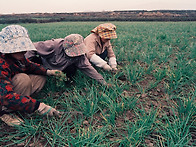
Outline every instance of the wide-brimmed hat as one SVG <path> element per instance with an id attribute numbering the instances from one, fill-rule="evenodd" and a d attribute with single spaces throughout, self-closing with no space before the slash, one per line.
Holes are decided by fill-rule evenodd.
<path id="1" fill-rule="evenodd" d="M 2 29 L 2 31 L 0 33 L 0 52 L 3 53 L 13 53 L 27 51 L 32 50 L 36 50 L 33 44 L 28 35 L 28 33 L 27 29 L 19 25 L 10 25 Z"/>
<path id="2" fill-rule="evenodd" d="M 98 34 L 101 38 L 106 39 L 112 39 L 117 38 L 117 35 L 115 29 L 116 31 L 116 26 L 114 24 L 110 23 L 103 23 L 105 24 L 101 24 L 92 30 L 90 31 L 93 33 L 94 33 Z"/>
<path id="3" fill-rule="evenodd" d="M 64 39 L 63 46 L 65 50 L 65 53 L 69 56 L 71 57 L 78 56 L 82 55 L 86 53 L 86 47 L 84 43 L 84 38 L 79 34 L 73 34 L 66 36 Z"/>

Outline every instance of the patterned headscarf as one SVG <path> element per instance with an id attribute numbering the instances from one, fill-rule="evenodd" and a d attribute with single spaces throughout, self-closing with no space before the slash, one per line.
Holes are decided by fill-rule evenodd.
<path id="1" fill-rule="evenodd" d="M 77 34 L 72 34 L 67 36 L 66 36 L 63 43 L 63 46 L 65 50 L 65 52 L 68 56 L 73 57 L 82 55 L 86 53 L 86 47 L 83 41 L 84 39 L 81 35 Z"/>
<path id="2" fill-rule="evenodd" d="M 28 35 L 28 31 L 23 27 L 19 25 L 10 25 L 2 29 L 2 31 L 0 33 L 0 52 L 3 53 L 14 53 L 19 52 L 32 50 L 36 50 L 33 44 Z"/>
<path id="3" fill-rule="evenodd" d="M 101 24 L 92 30 L 91 32 L 94 33 L 98 34 L 101 38 L 106 39 L 112 39 L 117 38 L 116 31 L 115 32 L 116 28 L 116 26 L 114 24 L 108 23 L 104 23 L 106 24 Z"/>

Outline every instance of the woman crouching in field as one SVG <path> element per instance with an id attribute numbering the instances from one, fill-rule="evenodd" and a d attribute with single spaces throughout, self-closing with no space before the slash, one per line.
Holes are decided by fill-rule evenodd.
<path id="1" fill-rule="evenodd" d="M 81 35 L 77 34 L 71 34 L 64 38 L 55 39 L 37 42 L 35 43 L 34 44 L 37 51 L 28 51 L 25 55 L 28 59 L 34 62 L 41 63 L 48 69 L 53 69 L 63 71 L 69 79 L 73 79 L 72 78 L 76 72 L 77 68 L 78 69 L 91 78 L 95 79 L 96 80 L 100 83 L 104 85 L 108 85 L 104 79 L 101 74 L 98 73 L 94 67 L 90 63 L 85 55 L 86 51 L 86 47 L 83 41 L 84 39 Z M 37 56 L 39 57 L 37 60 Z M 39 60 L 41 57 L 41 61 Z"/>
<path id="2" fill-rule="evenodd" d="M 116 58 L 111 45 L 110 40 L 114 38 L 117 38 L 116 31 L 116 26 L 110 23 L 104 23 L 106 24 L 101 24 L 95 28 L 91 31 L 92 33 L 85 38 L 84 41 L 88 51 L 87 52 L 87 57 L 90 61 L 93 64 L 98 67 L 102 68 L 107 71 L 112 71 L 110 70 L 116 71 L 117 69 L 117 65 Z M 109 66 L 105 60 L 107 56 L 109 60 Z"/>
<path id="3" fill-rule="evenodd" d="M 19 125 L 25 122 L 13 112 L 21 111 L 20 112 L 32 113 L 37 112 L 42 115 L 56 116 L 60 116 L 61 113 L 55 109 L 29 96 L 40 91 L 43 87 L 46 81 L 46 75 L 56 75 L 56 72 L 62 72 L 55 70 L 47 70 L 42 66 L 34 63 L 25 58 L 24 54 L 28 51 L 34 51 L 36 50 L 28 35 L 27 31 L 24 27 L 17 25 L 11 25 L 2 29 L 0 33 L 0 119 L 8 125 L 10 126 Z"/>

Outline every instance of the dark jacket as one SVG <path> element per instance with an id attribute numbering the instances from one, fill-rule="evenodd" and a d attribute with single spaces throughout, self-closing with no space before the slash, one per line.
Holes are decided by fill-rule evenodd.
<path id="1" fill-rule="evenodd" d="M 23 112 L 31 113 L 38 109 L 39 103 L 41 103 L 34 99 L 29 96 L 23 96 L 14 92 L 13 90 L 13 86 L 11 80 L 13 76 L 19 73 L 35 74 L 42 75 L 46 75 L 46 69 L 43 67 L 37 64 L 31 62 L 27 59 L 23 58 L 25 59 L 23 61 L 19 62 L 15 59 L 13 58 L 9 55 L 4 55 L 0 53 L 0 105 L 3 106 L 7 107 L 9 109 L 17 111 L 25 111 Z"/>

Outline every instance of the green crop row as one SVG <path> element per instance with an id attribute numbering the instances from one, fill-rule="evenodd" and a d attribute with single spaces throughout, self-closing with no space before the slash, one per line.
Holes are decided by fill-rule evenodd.
<path id="1" fill-rule="evenodd" d="M 111 40 L 117 58 L 118 66 L 118 71 L 115 73 L 106 72 L 100 69 L 96 69 L 103 75 L 107 82 L 113 84 L 112 88 L 100 86 L 97 82 L 89 78 L 79 71 L 78 72 L 72 85 L 67 84 L 55 78 L 48 78 L 46 85 L 40 94 L 34 97 L 60 110 L 68 112 L 61 118 L 43 118 L 34 114 L 30 115 L 22 114 L 21 115 L 25 121 L 25 125 L 16 127 L 9 131 L 5 131 L 1 127 L 0 144 L 7 146 L 49 146 L 53 147 L 60 146 L 89 147 L 104 146 L 118 146 L 122 147 L 129 146 L 147 146 L 170 147 L 175 147 L 196 146 L 196 84 L 196 22 L 113 22 L 117 27 L 117 39 Z M 70 34 L 77 33 L 85 37 L 89 34 L 92 29 L 102 22 L 61 22 L 57 23 L 35 24 L 20 24 L 29 30 L 29 35 L 33 42 L 55 38 L 63 38 Z M 0 25 L 0 29 L 7 25 Z"/>

